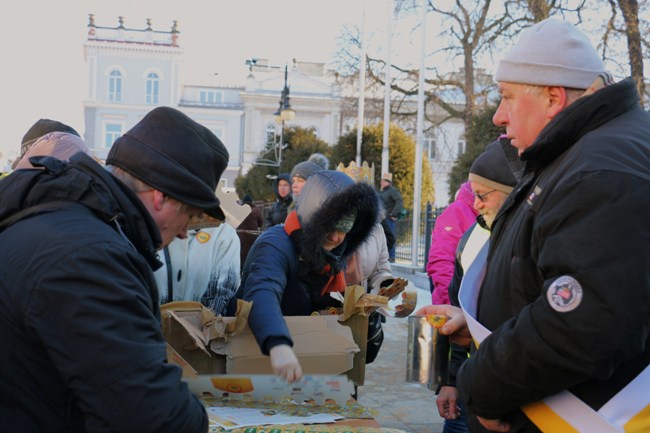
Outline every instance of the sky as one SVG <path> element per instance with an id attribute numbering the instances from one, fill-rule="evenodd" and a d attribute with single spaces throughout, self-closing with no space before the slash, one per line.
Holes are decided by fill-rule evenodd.
<path id="1" fill-rule="evenodd" d="M 0 157 L 12 159 L 18 156 L 22 136 L 38 118 L 49 118 L 64 122 L 83 134 L 83 102 L 87 94 L 87 79 L 83 45 L 87 36 L 88 14 L 94 14 L 96 26 L 117 27 L 119 16 L 124 16 L 126 28 L 146 28 L 146 18 L 151 18 L 154 30 L 170 30 L 174 20 L 178 21 L 181 46 L 184 50 L 183 84 L 210 84 L 241 85 L 247 74 L 246 58 L 267 58 L 272 65 L 291 64 L 292 59 L 330 64 L 334 58 L 343 29 L 364 26 L 369 55 L 384 56 L 390 1 L 386 0 L 66 0 L 59 2 L 48 0 L 22 0 L 18 2 L 3 2 L 2 13 L 3 48 L 0 69 L 0 132 Z M 402 13 L 394 27 L 390 61 L 401 66 L 419 67 L 422 34 L 412 30 L 419 17 Z M 452 64 L 428 55 L 440 47 L 444 40 L 437 35 L 445 29 L 429 13 L 426 34 L 427 66 L 454 68 Z M 490 70 L 495 66 L 491 58 L 483 66 Z"/>
<path id="2" fill-rule="evenodd" d="M 7 157 L 18 156 L 21 138 L 30 126 L 40 118 L 50 118 L 64 122 L 83 134 L 83 102 L 87 93 L 87 80 L 83 46 L 87 34 L 88 14 L 94 14 L 96 26 L 117 27 L 119 16 L 124 16 L 126 28 L 146 28 L 146 18 L 151 18 L 154 30 L 170 30 L 174 20 L 178 20 L 181 47 L 185 50 L 183 69 L 186 82 L 197 84 L 216 79 L 222 84 L 240 84 L 247 74 L 245 60 L 253 57 L 269 59 L 271 64 L 284 65 L 293 59 L 329 63 L 337 50 L 337 40 L 345 25 L 361 25 L 364 14 L 363 0 L 95 0 L 67 0 L 60 2 L 49 0 L 23 0 L 11 3 L 11 9 L 3 12 L 3 54 L 0 75 L 2 102 L 0 106 L 0 152 Z M 366 35 L 375 27 L 386 25 L 388 0 L 367 0 L 365 9 Z"/>

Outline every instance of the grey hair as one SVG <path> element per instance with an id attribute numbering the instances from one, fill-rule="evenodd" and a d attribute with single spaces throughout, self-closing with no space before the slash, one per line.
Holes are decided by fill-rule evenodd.
<path id="1" fill-rule="evenodd" d="M 118 179 L 134 192 L 137 193 L 148 191 L 154 189 L 154 188 L 129 173 L 123 169 L 117 166 L 111 165 L 106 165 L 105 169 Z"/>
<path id="2" fill-rule="evenodd" d="M 123 183 L 136 194 L 154 190 L 156 189 L 119 167 L 112 165 L 106 165 L 104 168 Z M 203 212 L 196 208 L 170 196 L 165 197 L 173 199 L 176 203 L 176 210 L 180 212 L 191 212 L 195 210 L 199 213 Z"/>
<path id="3" fill-rule="evenodd" d="M 574 88 L 564 87 L 566 91 L 567 95 L 568 102 L 571 103 L 575 102 L 578 99 L 585 93 L 586 89 L 578 89 Z M 540 85 L 524 84 L 520 84 L 524 87 L 526 94 L 537 94 L 537 95 L 541 93 L 542 89 L 549 86 Z"/>

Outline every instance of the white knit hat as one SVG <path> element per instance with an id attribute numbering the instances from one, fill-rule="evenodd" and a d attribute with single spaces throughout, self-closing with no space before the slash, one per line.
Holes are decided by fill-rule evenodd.
<path id="1" fill-rule="evenodd" d="M 605 72 L 605 67 L 597 52 L 585 34 L 570 23 L 553 19 L 546 19 L 522 31 L 518 41 L 499 63 L 495 77 L 496 81 L 548 86 L 558 86 L 581 89 L 587 89 L 600 74 Z"/>

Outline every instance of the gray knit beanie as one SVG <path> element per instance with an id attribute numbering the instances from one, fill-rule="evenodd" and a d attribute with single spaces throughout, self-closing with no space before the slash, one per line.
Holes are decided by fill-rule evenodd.
<path id="1" fill-rule="evenodd" d="M 559 86 L 580 89 L 588 89 L 598 75 L 605 72 L 605 67 L 597 52 L 585 34 L 576 28 L 573 24 L 555 19 L 546 19 L 522 31 L 518 41 L 499 63 L 495 76 L 496 81 L 546 86 Z"/>
<path id="2" fill-rule="evenodd" d="M 312 175 L 320 171 L 323 171 L 323 167 L 318 164 L 310 161 L 306 161 L 296 164 L 291 172 L 290 178 L 298 177 L 307 180 Z"/>

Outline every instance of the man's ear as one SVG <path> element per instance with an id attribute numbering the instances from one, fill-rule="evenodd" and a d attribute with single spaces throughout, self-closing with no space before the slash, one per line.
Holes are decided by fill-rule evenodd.
<path id="1" fill-rule="evenodd" d="M 163 205 L 166 198 L 166 195 L 160 191 L 154 189 L 152 192 L 152 205 L 155 210 L 158 211 L 162 210 Z"/>
<path id="2" fill-rule="evenodd" d="M 556 86 L 547 86 L 548 103 L 547 115 L 549 119 L 553 118 L 560 112 L 569 105 L 567 92 L 564 87 Z"/>

